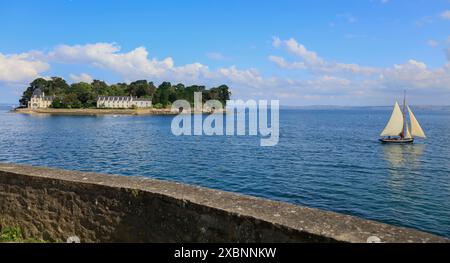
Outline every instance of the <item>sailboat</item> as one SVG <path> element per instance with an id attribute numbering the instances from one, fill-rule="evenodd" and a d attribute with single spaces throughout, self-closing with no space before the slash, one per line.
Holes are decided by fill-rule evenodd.
<path id="1" fill-rule="evenodd" d="M 394 109 L 391 116 L 389 121 L 385 128 L 381 134 L 382 138 L 379 140 L 383 143 L 413 143 L 415 137 L 426 138 L 426 136 L 423 130 L 415 116 L 410 107 L 406 105 L 406 94 L 405 96 L 403 106 L 403 111 L 400 107 L 399 103 L 395 101 Z M 408 110 L 410 122 L 409 126 L 406 117 L 406 107 Z"/>

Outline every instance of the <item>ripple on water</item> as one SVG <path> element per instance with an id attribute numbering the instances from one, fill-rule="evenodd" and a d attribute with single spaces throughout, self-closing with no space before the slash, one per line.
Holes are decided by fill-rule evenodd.
<path id="1" fill-rule="evenodd" d="M 259 147 L 259 138 L 248 136 L 198 137 L 175 137 L 170 132 L 171 116 L 120 116 L 116 118 L 109 116 L 92 117 L 68 116 L 32 116 L 12 114 L 0 110 L 0 161 L 46 166 L 66 169 L 155 178 L 176 181 L 242 193 L 350 214 L 402 226 L 406 226 L 450 237 L 450 148 L 446 145 L 449 140 L 450 116 L 449 111 L 427 110 L 418 110 L 416 114 L 427 131 L 429 138 L 412 145 L 399 146 L 381 145 L 376 141 L 380 130 L 391 112 L 387 110 L 354 109 L 350 110 L 283 110 L 280 116 L 280 142 L 276 147 L 266 148 Z"/>

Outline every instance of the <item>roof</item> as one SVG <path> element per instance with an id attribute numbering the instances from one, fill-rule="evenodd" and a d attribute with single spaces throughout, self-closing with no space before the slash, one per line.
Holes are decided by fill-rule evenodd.
<path id="1" fill-rule="evenodd" d="M 45 94 L 42 90 L 38 88 L 39 89 L 34 90 L 32 96 L 32 98 L 39 98 L 45 100 L 52 100 L 55 98 L 52 96 L 45 96 Z"/>
<path id="2" fill-rule="evenodd" d="M 38 88 L 37 90 L 36 88 L 33 92 L 32 96 L 34 97 L 36 97 L 34 96 L 39 97 L 44 95 L 44 91 L 43 93 L 42 90 Z"/>

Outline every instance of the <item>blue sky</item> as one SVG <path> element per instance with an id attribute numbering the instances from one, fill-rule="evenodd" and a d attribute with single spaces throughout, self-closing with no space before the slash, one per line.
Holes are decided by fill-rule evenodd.
<path id="1" fill-rule="evenodd" d="M 28 83 L 36 77 L 62 76 L 70 82 L 102 79 L 110 83 L 140 79 L 152 80 L 158 83 L 164 80 L 211 86 L 224 83 L 232 87 L 234 99 L 279 99 L 282 105 L 388 105 L 401 96 L 403 89 L 407 90 L 412 104 L 448 105 L 450 100 L 450 0 L 417 1 L 389 0 L 309 1 L 136 1 L 89 1 L 85 0 L 47 1 L 0 1 L 0 102 L 16 102 Z"/>

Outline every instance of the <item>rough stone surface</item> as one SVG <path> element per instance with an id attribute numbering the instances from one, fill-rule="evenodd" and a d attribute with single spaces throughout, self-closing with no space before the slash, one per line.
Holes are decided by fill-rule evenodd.
<path id="1" fill-rule="evenodd" d="M 130 177 L 78 172 L 10 164 L 0 164 L 0 224 L 20 226 L 27 237 L 39 238 L 50 241 L 65 241 L 69 238 L 79 238 L 81 242 L 366 242 L 376 240 L 380 242 L 449 242 L 449 240 L 430 234 L 409 229 L 361 219 L 355 217 L 232 193 L 177 183 L 137 177 Z"/>

